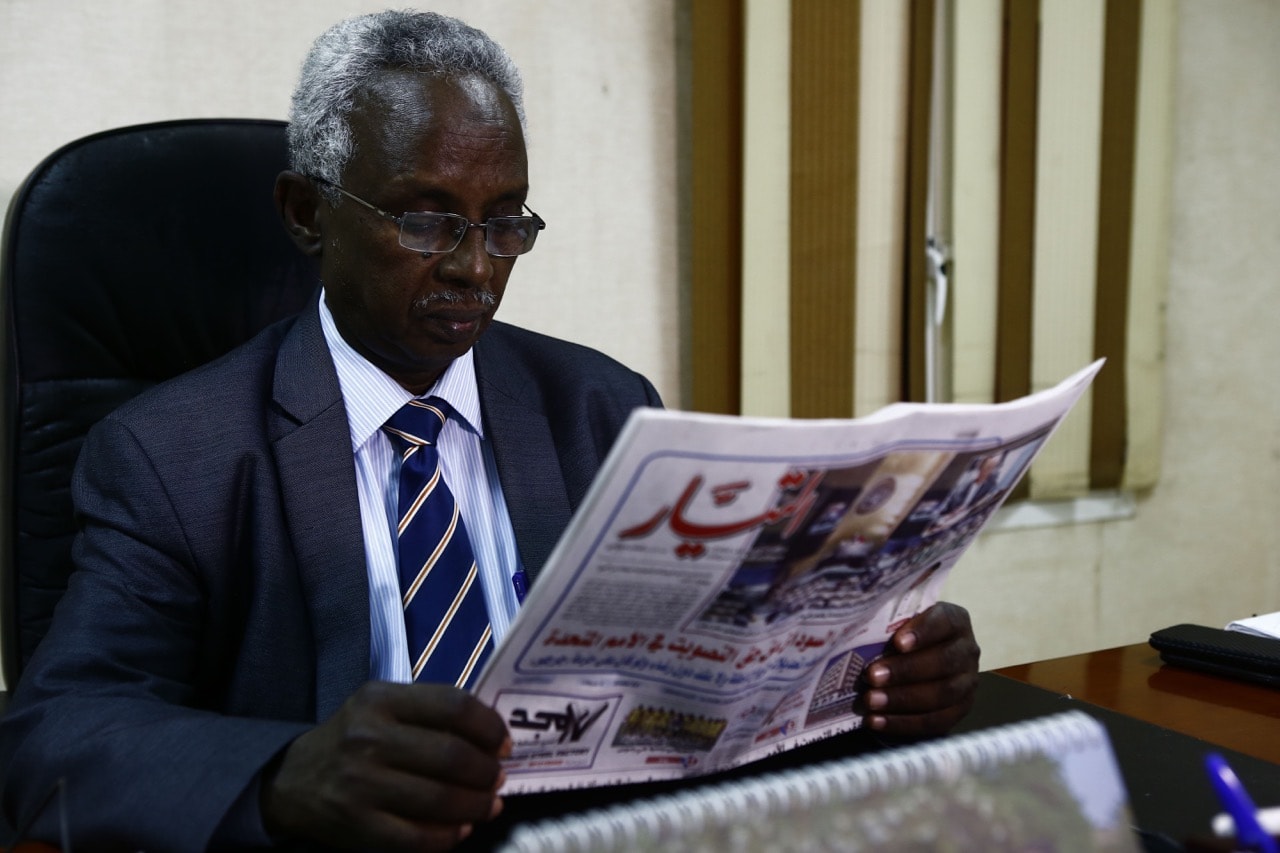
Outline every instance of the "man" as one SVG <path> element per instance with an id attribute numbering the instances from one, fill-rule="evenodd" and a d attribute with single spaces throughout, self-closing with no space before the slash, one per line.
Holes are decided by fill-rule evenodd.
<path id="1" fill-rule="evenodd" d="M 948 523 L 952 523 L 958 518 L 971 513 L 983 504 L 990 502 L 999 495 L 1000 485 L 999 471 L 1004 460 L 1004 452 L 996 452 L 979 458 L 971 463 L 960 479 L 959 483 L 948 496 L 940 515 Z"/>
<path id="2" fill-rule="evenodd" d="M 324 289 L 312 309 L 267 331 L 227 357 L 146 394 L 103 421 L 86 441 L 72 491 L 84 527 L 76 545 L 77 569 L 49 634 L 25 672 L 0 735 L 4 807 L 16 825 L 35 813 L 57 778 L 65 778 L 75 843 L 161 850 L 195 850 L 292 841 L 387 850 L 447 849 L 501 809 L 502 759 L 510 745 L 502 719 L 455 685 L 407 682 L 412 676 L 395 566 L 399 457 L 383 425 L 413 398 L 436 401 L 448 415 L 439 442 L 440 461 L 474 547 L 489 622 L 499 635 L 518 605 L 511 581 L 524 572 L 533 580 L 632 408 L 660 403 L 648 381 L 596 352 L 492 322 L 517 255 L 531 247 L 541 222 L 525 205 L 528 185 L 519 78 L 502 49 L 458 21 L 427 14 L 385 13 L 342 22 L 320 38 L 306 61 L 290 115 L 293 166 L 277 180 L 275 196 L 286 228 L 301 250 L 319 257 Z M 978 652 L 964 610 L 944 605 L 921 615 L 894 638 L 901 655 L 879 665 L 867 700 L 873 726 L 890 733 L 923 734 L 944 730 L 971 703 Z M 38 835 L 57 841 L 53 813 L 38 822 Z"/>

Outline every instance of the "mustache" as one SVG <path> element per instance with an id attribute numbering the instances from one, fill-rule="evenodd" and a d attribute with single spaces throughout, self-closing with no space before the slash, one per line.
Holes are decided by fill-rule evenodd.
<path id="1" fill-rule="evenodd" d="M 430 293 L 416 301 L 416 307 L 425 309 L 440 305 L 467 305 L 476 304 L 486 308 L 491 307 L 497 304 L 497 296 L 492 291 L 484 290 L 476 290 L 464 294 L 453 290 L 445 290 Z"/>

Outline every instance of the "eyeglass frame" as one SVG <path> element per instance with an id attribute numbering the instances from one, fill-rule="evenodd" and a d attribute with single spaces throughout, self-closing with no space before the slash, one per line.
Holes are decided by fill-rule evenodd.
<path id="1" fill-rule="evenodd" d="M 491 257 L 518 257 L 531 251 L 533 246 L 518 254 L 501 254 L 493 252 L 490 247 L 488 227 L 495 219 L 527 219 L 532 217 L 537 231 L 546 230 L 546 221 L 524 202 L 520 206 L 529 213 L 531 217 L 515 216 L 490 217 L 483 222 L 473 222 L 466 217 L 459 214 L 435 211 L 407 211 L 399 215 L 393 214 L 380 208 L 352 193 L 342 186 L 319 177 L 309 176 L 313 181 L 330 187 L 381 217 L 393 222 L 399 226 L 398 241 L 401 246 L 411 251 L 420 252 L 424 257 L 437 254 L 447 254 L 456 250 L 471 228 L 480 228 L 485 230 L 485 250 Z M 404 218 L 411 214 L 426 214 L 451 220 L 459 220 L 466 223 L 467 227 L 460 233 L 454 245 L 448 249 L 429 252 L 404 244 Z"/>

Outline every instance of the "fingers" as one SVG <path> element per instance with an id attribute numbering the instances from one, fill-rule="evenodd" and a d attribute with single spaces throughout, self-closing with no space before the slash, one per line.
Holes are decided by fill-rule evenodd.
<path id="1" fill-rule="evenodd" d="M 896 631 L 891 641 L 895 649 L 900 652 L 909 652 L 918 647 L 937 645 L 955 637 L 967 637 L 972 641 L 973 635 L 969 614 L 966 609 L 950 602 L 938 602 L 913 617 Z"/>
<path id="2" fill-rule="evenodd" d="M 471 833 L 474 824 L 496 817 L 502 811 L 502 800 L 496 796 L 496 789 L 482 792 L 454 786 L 410 774 L 385 769 L 373 776 L 360 780 L 363 787 L 351 792 L 352 797 L 338 802 L 341 825 L 335 829 L 346 845 L 369 849 L 392 850 L 430 850 L 450 847 Z M 325 842 L 333 845 L 336 836 L 326 833 Z"/>
<path id="3" fill-rule="evenodd" d="M 905 715 L 901 714 L 889 715 L 872 715 L 865 718 L 869 728 L 882 734 L 911 739 L 935 737 L 950 731 L 968 712 L 972 705 L 972 698 L 966 703 L 923 714 Z"/>
<path id="4" fill-rule="evenodd" d="M 977 673 L 961 672 L 930 681 L 868 690 L 861 699 L 869 727 L 878 731 L 907 735 L 930 735 L 943 733 L 962 718 L 972 706 L 977 686 Z"/>
<path id="5" fill-rule="evenodd" d="M 431 823 L 410 820 L 384 812 L 371 812 L 352 817 L 351 822 L 312 833 L 307 840 L 323 842 L 326 848 L 366 849 L 413 852 L 426 851 L 443 851 L 451 849 L 474 832 L 474 823 L 457 824 Z"/>
<path id="6" fill-rule="evenodd" d="M 371 682 L 352 695 L 334 717 L 294 741 L 263 780 L 262 815 L 269 830 L 285 835 L 322 840 L 325 844 L 391 850 L 429 850 L 450 847 L 470 832 L 473 823 L 495 817 L 503 807 L 497 793 L 504 780 L 500 759 L 511 747 L 501 716 L 459 689 L 437 685 L 399 685 Z"/>
<path id="7" fill-rule="evenodd" d="M 366 686 L 381 701 L 389 702 L 391 711 L 400 721 L 420 728 L 451 731 L 485 751 L 492 752 L 500 748 L 507 737 L 506 727 L 500 715 L 468 693 L 427 684 L 395 685 L 382 682 L 372 682 Z"/>
<path id="8" fill-rule="evenodd" d="M 368 686 L 352 697 L 353 713 L 347 725 L 346 736 L 356 748 L 377 758 L 377 763 L 428 779 L 448 779 L 451 784 L 485 791 L 496 790 L 501 769 L 498 759 L 509 752 L 510 744 L 505 725 L 498 714 L 465 692 L 428 685 L 394 685 L 382 683 Z"/>
<path id="9" fill-rule="evenodd" d="M 943 679 L 959 673 L 972 673 L 976 675 L 980 651 L 972 632 L 967 611 L 954 605 L 938 604 L 921 614 L 895 633 L 888 653 L 867 668 L 866 679 L 873 686 L 899 685 Z"/>
<path id="10" fill-rule="evenodd" d="M 967 611 L 955 604 L 939 603 L 910 620 L 892 638 L 884 656 L 867 667 L 863 677 L 868 687 L 857 701 L 871 729 L 895 735 L 926 736 L 945 733 L 972 708 L 977 686 L 979 651 Z"/>

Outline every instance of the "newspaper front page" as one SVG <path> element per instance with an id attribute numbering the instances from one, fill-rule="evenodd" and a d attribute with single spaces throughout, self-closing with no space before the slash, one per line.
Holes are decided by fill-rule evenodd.
<path id="1" fill-rule="evenodd" d="M 504 795 L 676 778 L 725 769 L 861 726 L 853 707 L 863 669 L 880 655 L 896 627 L 937 600 L 939 585 L 1101 367 L 1100 360 L 1048 390 L 1003 405 L 897 404 L 858 420 L 757 419 L 647 409 L 635 411 L 473 692 L 505 718 L 514 743 Z"/>

